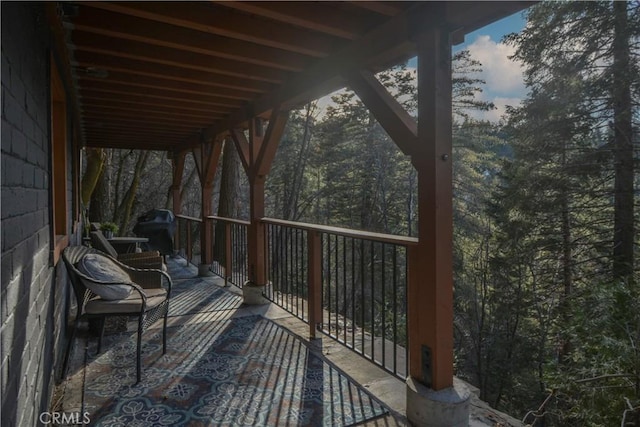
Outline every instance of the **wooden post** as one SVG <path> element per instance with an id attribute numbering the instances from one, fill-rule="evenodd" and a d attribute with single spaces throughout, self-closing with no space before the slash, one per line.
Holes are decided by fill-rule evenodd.
<path id="1" fill-rule="evenodd" d="M 229 222 L 224 222 L 224 246 L 225 254 L 224 258 L 225 262 L 224 268 L 225 272 L 225 286 L 227 286 L 232 274 L 232 238 L 231 227 L 233 225 Z"/>
<path id="2" fill-rule="evenodd" d="M 171 189 L 172 193 L 172 206 L 174 215 L 178 215 L 181 214 L 181 206 L 182 202 L 181 198 L 182 180 L 184 169 L 185 160 L 186 152 L 182 151 L 183 152 L 175 153 L 172 159 L 172 167 L 173 177 Z"/>
<path id="3" fill-rule="evenodd" d="M 322 293 L 321 288 L 322 284 L 321 269 L 321 261 L 322 247 L 321 236 L 319 231 L 309 230 L 307 237 L 308 265 L 308 280 L 309 292 L 308 296 L 309 306 L 309 318 L 310 338 L 316 339 L 317 325 L 322 322 Z"/>
<path id="4" fill-rule="evenodd" d="M 199 146 L 193 149 L 193 153 L 201 187 L 201 221 L 200 234 L 201 256 L 199 268 L 199 276 L 205 276 L 211 275 L 209 269 L 213 261 L 212 222 L 207 218 L 212 215 L 212 204 L 213 182 L 221 153 L 223 138 L 217 138 L 213 141 L 208 142 L 204 141 Z"/>
<path id="5" fill-rule="evenodd" d="M 264 225 L 261 220 L 264 216 L 264 192 L 265 176 L 254 176 L 250 181 L 250 224 L 247 231 L 248 249 L 248 266 L 249 280 L 256 285 L 266 285 L 265 243 L 265 238 Z"/>
<path id="6" fill-rule="evenodd" d="M 452 147 L 451 68 L 451 46 L 448 32 L 442 27 L 429 30 L 418 39 L 418 108 L 420 116 L 418 122 L 418 144 L 412 156 L 412 162 L 418 173 L 418 195 L 419 217 L 418 230 L 419 244 L 410 251 L 409 266 L 409 335 L 410 375 L 436 391 L 453 386 L 453 280 Z"/>
<path id="7" fill-rule="evenodd" d="M 368 70 L 352 71 L 348 76 L 349 84 L 388 133 L 402 152 L 411 156 L 412 162 L 418 174 L 419 244 L 409 249 L 408 260 L 408 301 L 409 371 L 411 378 L 437 391 L 453 385 L 453 271 L 452 252 L 453 248 L 452 205 L 452 167 L 451 48 L 449 34 L 446 28 L 446 7 L 440 4 L 439 19 L 443 26 L 435 25 L 419 29 L 415 40 L 418 48 L 418 103 L 419 119 L 417 125 L 413 118 Z M 432 15 L 428 20 L 435 20 Z"/>
<path id="8" fill-rule="evenodd" d="M 266 231 L 262 219 L 264 215 L 264 185 L 288 118 L 288 112 L 281 112 L 276 108 L 271 114 L 267 130 L 264 129 L 264 119 L 256 117 L 249 121 L 249 137 L 248 141 L 242 129 L 231 129 L 231 135 L 240 157 L 249 181 L 250 193 L 250 223 L 247 236 L 248 244 L 248 266 L 249 280 L 252 286 L 260 287 L 267 284 L 266 269 Z M 245 293 L 245 303 L 247 298 Z"/>
<path id="9" fill-rule="evenodd" d="M 201 259 L 200 263 L 210 266 L 213 261 L 213 242 L 211 238 L 212 236 L 212 221 L 206 218 L 212 215 L 212 204 L 213 186 L 207 182 L 207 185 L 203 185 L 201 195 L 202 205 L 201 209 L 202 217 L 202 221 L 200 229 L 201 241 Z"/>
<path id="10" fill-rule="evenodd" d="M 173 176 L 171 188 L 172 196 L 172 207 L 174 215 L 178 215 L 181 214 L 181 209 L 182 201 L 181 197 L 182 183 L 186 153 L 185 151 L 180 151 L 182 152 L 174 153 L 172 160 L 172 170 Z M 180 236 L 180 228 L 178 225 L 174 237 L 174 249 L 179 250 Z"/>

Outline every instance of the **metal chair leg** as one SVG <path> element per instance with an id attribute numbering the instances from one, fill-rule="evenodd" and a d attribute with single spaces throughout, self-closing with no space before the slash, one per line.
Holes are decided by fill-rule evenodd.
<path id="1" fill-rule="evenodd" d="M 166 334 L 167 326 L 168 308 L 167 310 L 164 317 L 163 328 L 163 354 L 166 354 Z"/>
<path id="2" fill-rule="evenodd" d="M 143 317 L 142 315 L 139 319 L 138 331 L 137 342 L 137 379 L 136 384 L 140 382 L 141 380 L 141 342 L 143 327 Z"/>
<path id="3" fill-rule="evenodd" d="M 78 319 L 76 318 L 74 322 L 73 328 L 68 342 L 62 370 L 61 374 L 61 378 L 65 379 L 67 372 L 68 366 L 73 344 L 75 337 L 78 324 Z"/>
<path id="4" fill-rule="evenodd" d="M 99 339 L 98 343 L 97 354 L 100 354 L 101 352 L 102 343 L 103 339 L 106 321 L 106 316 L 103 316 L 101 319 L 100 332 Z"/>

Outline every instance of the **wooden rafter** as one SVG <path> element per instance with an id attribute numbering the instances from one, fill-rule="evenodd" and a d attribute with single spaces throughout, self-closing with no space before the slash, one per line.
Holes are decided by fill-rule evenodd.
<path id="1" fill-rule="evenodd" d="M 101 144 L 98 113 L 107 115 L 111 123 L 122 119 L 123 129 L 133 122 L 125 114 L 110 114 L 109 110 L 92 108 L 100 104 L 111 108 L 122 106 L 122 112 L 141 111 L 137 118 L 150 129 L 162 118 L 165 126 L 175 125 L 176 131 L 191 123 L 192 131 L 179 142 L 170 133 L 153 145 L 174 151 L 178 146 L 198 146 L 201 131 L 207 139 L 234 128 L 247 129 L 251 118 L 260 117 L 267 119 L 276 104 L 288 110 L 345 86 L 347 77 L 360 70 L 379 71 L 414 55 L 416 51 L 416 37 L 437 23 L 435 10 L 442 7 L 449 31 L 460 36 L 482 25 L 523 8 L 533 2 L 293 2 L 215 2 L 80 2 L 61 10 L 71 13 L 58 20 L 58 29 L 66 31 L 66 45 L 62 38 L 56 37 L 64 52 L 69 51 L 69 64 L 78 105 L 87 145 Z M 393 128 L 404 119 L 396 113 L 384 126 Z M 177 119 L 171 120 L 159 112 L 174 111 Z M 368 90 L 375 97 L 386 96 L 370 86 Z M 125 140 L 134 146 L 139 135 Z M 109 142 L 123 135 L 112 133 Z"/>
<path id="2" fill-rule="evenodd" d="M 349 85 L 356 93 L 405 155 L 410 155 L 416 150 L 417 142 L 417 124 L 415 120 L 378 80 L 372 72 L 368 71 L 360 71 L 351 74 L 349 78 Z"/>
<path id="3" fill-rule="evenodd" d="M 117 3 L 87 2 L 89 6 L 181 27 L 235 39 L 315 57 L 323 57 L 329 54 L 334 41 L 329 37 L 316 34 L 310 34 L 284 26 L 250 15 L 233 13 L 225 8 L 216 7 L 212 4 L 197 3 L 191 2 L 188 7 L 176 8 L 168 3 L 157 2 L 152 4 L 143 2 L 130 3 L 124 2 Z"/>
<path id="4" fill-rule="evenodd" d="M 111 55 L 92 55 L 79 56 L 82 61 L 78 62 L 78 72 L 85 72 L 91 68 L 104 70 L 108 72 L 123 72 L 147 77 L 158 78 L 200 84 L 213 87 L 221 87 L 256 93 L 264 93 L 269 91 L 276 82 L 270 81 L 260 81 L 242 76 L 220 74 L 214 71 L 187 63 L 176 64 L 163 58 L 156 59 L 157 64 L 145 61 L 124 59 Z"/>
<path id="5" fill-rule="evenodd" d="M 308 4 L 291 2 L 233 1 L 235 2 L 222 1 L 220 5 L 271 19 L 283 23 L 309 29 L 349 40 L 354 40 L 363 35 L 371 24 L 364 20 L 362 15 L 346 14 L 342 11 L 339 4 L 332 8 L 328 8 L 321 5 L 312 3 Z"/>
<path id="6" fill-rule="evenodd" d="M 73 43 L 78 48 L 91 48 L 103 52 L 126 51 L 129 55 L 145 57 L 145 48 L 169 57 L 178 60 L 187 52 L 193 55 L 245 63 L 276 68 L 288 71 L 299 71 L 307 66 L 311 59 L 306 56 L 241 41 L 230 39 L 197 31 L 173 27 L 169 32 L 165 25 L 137 18 L 104 12 L 90 12 L 74 34 Z M 97 26 L 102 19 L 112 19 L 114 23 L 107 28 Z"/>
<path id="7" fill-rule="evenodd" d="M 76 61 L 82 66 L 109 69 L 128 68 L 145 70 L 151 73 L 163 72 L 157 76 L 170 75 L 179 75 L 184 72 L 193 80 L 205 81 L 209 79 L 216 78 L 220 75 L 275 84 L 282 83 L 288 76 L 287 72 L 271 68 L 265 68 L 258 72 L 252 67 L 242 64 L 208 58 L 204 60 L 194 55 L 184 55 L 185 59 L 191 58 L 182 63 L 175 56 L 169 57 L 151 55 L 144 57 L 137 55 L 131 55 L 124 52 L 106 52 L 98 53 L 86 51 L 79 49 L 75 54 Z M 162 68 L 158 69 L 158 64 L 162 65 Z"/>
<path id="8" fill-rule="evenodd" d="M 156 90 L 165 89 L 169 91 L 179 93 L 183 96 L 190 94 L 202 95 L 204 93 L 210 93 L 216 97 L 247 101 L 251 100 L 255 95 L 255 93 L 225 88 L 213 88 L 206 85 L 188 82 L 177 81 L 163 78 L 153 77 L 147 77 L 134 74 L 124 73 L 115 71 L 108 74 L 108 77 L 97 77 L 86 74 L 78 76 L 79 80 L 86 82 L 86 86 L 90 86 L 94 82 L 99 82 L 117 85 L 123 85 Z"/>

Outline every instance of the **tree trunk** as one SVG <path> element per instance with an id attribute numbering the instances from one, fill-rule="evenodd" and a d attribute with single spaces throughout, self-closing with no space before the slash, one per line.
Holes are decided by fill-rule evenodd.
<path id="1" fill-rule="evenodd" d="M 110 201 L 110 167 L 112 155 L 112 150 L 103 150 L 104 157 L 103 160 L 104 164 L 96 181 L 94 189 L 91 193 L 89 207 L 89 221 L 94 222 L 102 222 L 109 221 Z"/>
<path id="2" fill-rule="evenodd" d="M 627 14 L 627 1 L 613 2 L 614 22 L 613 57 L 613 73 L 612 92 L 614 119 L 614 152 L 615 186 L 613 252 L 613 266 L 612 271 L 614 279 L 631 278 L 634 270 L 634 171 L 632 136 L 633 129 L 632 121 L 631 79 L 629 35 L 630 31 Z"/>
<path id="3" fill-rule="evenodd" d="M 116 212 L 114 212 L 114 217 L 118 218 L 119 229 L 124 233 L 129 222 L 131 215 L 137 191 L 140 181 L 140 177 L 145 167 L 150 151 L 143 151 L 139 153 L 132 180 L 120 203 Z"/>
<path id="4" fill-rule="evenodd" d="M 89 148 L 86 156 L 87 164 L 85 172 L 82 178 L 81 189 L 81 199 L 84 206 L 88 205 L 91 199 L 91 196 L 102 173 L 104 168 L 105 156 L 103 149 Z"/>
<path id="5" fill-rule="evenodd" d="M 230 141 L 226 141 L 223 148 L 222 170 L 220 181 L 220 188 L 218 210 L 218 216 L 222 217 L 233 218 L 238 217 L 239 207 L 238 199 L 239 189 L 239 159 L 238 154 L 234 146 Z M 217 221 L 215 230 L 214 259 L 220 263 L 224 263 L 224 244 L 225 232 L 223 223 Z"/>

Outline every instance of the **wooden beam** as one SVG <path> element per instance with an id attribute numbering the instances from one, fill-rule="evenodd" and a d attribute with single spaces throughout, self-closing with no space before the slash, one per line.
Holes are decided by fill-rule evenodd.
<path id="1" fill-rule="evenodd" d="M 428 13 L 433 8 L 432 3 L 426 2 L 417 4 L 404 13 L 393 18 L 342 50 L 310 67 L 305 71 L 294 76 L 278 89 L 258 99 L 250 105 L 235 112 L 226 123 L 215 123 L 205 131 L 206 135 L 214 135 L 218 132 L 235 127 L 253 117 L 271 109 L 275 104 L 287 109 L 316 98 L 344 86 L 346 82 L 342 76 L 348 75 L 355 70 L 367 68 L 372 64 L 392 60 L 411 50 L 414 44 L 410 41 L 414 34 L 437 23 L 436 18 Z M 416 13 L 426 17 L 421 21 L 413 17 Z M 420 28 L 416 28 L 415 20 L 420 22 Z"/>
<path id="2" fill-rule="evenodd" d="M 328 36 L 301 31 L 289 26 L 280 25 L 251 15 L 234 13 L 227 9 L 210 4 L 191 2 L 187 8 L 178 3 L 164 2 L 147 3 L 143 2 L 127 3 L 86 2 L 85 5 L 111 11 L 186 28 L 270 47 L 298 53 L 315 57 L 323 57 L 328 55 L 335 40 Z"/>
<path id="3" fill-rule="evenodd" d="M 452 169 L 451 44 L 448 29 L 432 28 L 417 40 L 418 46 L 418 110 L 420 114 L 418 122 L 418 145 L 411 158 L 418 174 L 418 202 L 419 214 L 418 233 L 419 241 L 411 258 L 409 292 L 410 296 L 408 310 L 410 314 L 409 333 L 410 375 L 435 390 L 451 387 L 453 383 L 453 242 Z M 427 362 L 431 368 L 425 379 L 424 373 L 423 346 L 430 348 L 431 360 Z"/>
<path id="4" fill-rule="evenodd" d="M 179 119 L 149 117 L 142 114 L 131 115 L 125 112 L 121 113 L 88 111 L 86 109 L 83 114 L 84 120 L 88 119 L 91 121 L 99 121 L 105 123 L 114 123 L 139 124 L 143 123 L 147 125 L 152 125 L 160 129 L 183 129 L 189 132 L 202 127 L 207 123 L 200 121 L 195 123 L 186 122 Z"/>
<path id="5" fill-rule="evenodd" d="M 192 55 L 210 57 L 253 65 L 264 66 L 289 71 L 299 71 L 308 66 L 310 60 L 307 56 L 242 41 L 182 28 L 160 24 L 134 17 L 103 11 L 88 9 L 83 9 L 83 15 L 75 21 L 76 29 L 73 34 L 73 43 L 79 48 L 91 46 L 109 51 L 121 50 L 133 54 L 144 55 L 145 46 L 148 54 L 171 57 L 188 53 Z"/>
<path id="6" fill-rule="evenodd" d="M 364 70 L 350 74 L 349 85 L 355 92 L 375 117 L 392 139 L 405 155 L 411 155 L 417 144 L 417 124 L 415 120 L 378 80 L 372 72 Z"/>
<path id="7" fill-rule="evenodd" d="M 237 111 L 226 120 L 213 123 L 205 131 L 205 135 L 213 135 L 247 122 L 249 118 L 262 114 L 277 105 L 288 109 L 341 88 L 345 85 L 344 75 L 349 75 L 353 70 L 368 69 L 375 71 L 381 67 L 393 65 L 414 55 L 416 51 L 415 37 L 442 23 L 444 18 L 438 12 L 444 5 L 440 2 L 417 2 L 397 15 L 394 11 L 393 17 L 343 49 L 317 62 L 305 71 L 295 75 L 273 92 L 264 95 L 249 105 Z M 475 22 L 485 22 L 488 16 L 494 20 L 528 6 L 529 2 L 505 2 L 506 6 L 497 1 L 495 6 L 501 11 L 497 14 L 493 11 L 484 9 L 485 3 L 465 2 L 449 2 L 444 4 L 447 15 L 454 23 L 453 31 L 458 31 L 462 28 L 473 28 Z M 467 12 L 468 8 L 473 8 L 473 14 Z"/>
<path id="8" fill-rule="evenodd" d="M 206 94 L 217 97 L 245 101 L 252 100 L 256 94 L 252 92 L 194 83 L 161 78 L 155 78 L 133 74 L 118 72 L 109 72 L 107 77 L 97 77 L 77 72 L 77 77 L 79 81 L 89 86 L 94 82 L 103 82 L 116 84 L 122 86 L 127 86 L 139 88 L 145 88 L 157 90 L 166 90 L 179 93 L 199 95 Z"/>
<path id="9" fill-rule="evenodd" d="M 249 80 L 266 83 L 279 84 L 288 79 L 289 73 L 279 70 L 265 68 L 259 73 L 253 71 L 254 67 L 243 65 L 227 66 L 228 61 L 220 61 L 212 58 L 205 62 L 198 61 L 197 57 L 192 59 L 190 54 L 185 56 L 185 62 L 179 62 L 172 58 L 150 55 L 143 57 L 120 52 L 104 52 L 98 53 L 77 49 L 74 55 L 79 65 L 97 68 L 126 70 L 142 70 L 160 77 L 170 76 L 177 79 L 181 74 L 187 76 L 183 78 L 204 82 L 219 79 L 221 75 L 237 79 Z M 239 82 L 239 89 L 246 89 L 252 83 Z M 163 66 L 159 70 L 157 63 Z"/>
<path id="10" fill-rule="evenodd" d="M 345 39 L 354 40 L 363 35 L 372 24 L 362 19 L 361 15 L 343 13 L 339 3 L 334 3 L 332 8 L 327 7 L 321 3 L 305 2 L 275 2 L 253 1 L 221 1 L 220 5 L 275 20 L 288 25 L 294 25 Z"/>
<path id="11" fill-rule="evenodd" d="M 153 109 L 146 109 L 142 110 L 133 108 L 127 106 L 121 107 L 115 107 L 95 105 L 90 105 L 84 104 L 82 109 L 83 113 L 87 117 L 127 118 L 131 118 L 133 114 L 140 121 L 150 120 L 151 121 L 161 121 L 167 123 L 181 123 L 190 125 L 192 127 L 204 127 L 212 119 L 216 117 L 222 117 L 222 114 L 213 114 L 206 116 L 195 117 L 188 114 L 181 114 L 173 112 L 169 112 L 157 111 Z"/>
<path id="12" fill-rule="evenodd" d="M 143 112 L 150 115 L 165 116 L 169 116 L 179 118 L 188 121 L 200 121 L 202 120 L 209 121 L 219 116 L 222 116 L 222 112 L 211 112 L 213 113 L 183 110 L 169 105 L 159 105 L 151 107 L 142 107 L 138 105 L 121 101 L 113 100 L 103 100 L 99 102 L 91 99 L 84 99 L 82 103 L 82 110 L 91 110 L 120 111 L 129 114 L 133 112 Z"/>
<path id="13" fill-rule="evenodd" d="M 243 130 L 238 128 L 230 129 L 230 134 L 240 158 L 241 162 L 246 174 L 249 175 L 250 169 L 250 161 L 249 146 L 249 142 L 246 137 Z"/>
<path id="14" fill-rule="evenodd" d="M 262 145 L 260 148 L 256 161 L 255 169 L 255 173 L 259 175 L 265 176 L 269 173 L 281 139 L 289 117 L 289 111 L 283 112 L 275 109 L 272 113 Z"/>
<path id="15" fill-rule="evenodd" d="M 257 166 L 258 156 L 263 144 L 265 135 L 264 126 L 264 119 L 257 117 L 255 117 L 249 121 L 249 162 L 251 174 L 255 174 L 257 171 Z"/>
<path id="16" fill-rule="evenodd" d="M 139 96 L 156 99 L 172 101 L 177 101 L 216 106 L 233 109 L 238 107 L 243 104 L 242 101 L 203 94 L 187 94 L 167 89 L 159 89 L 143 88 L 119 83 L 104 81 L 93 81 L 89 84 L 83 86 L 81 93 L 86 91 L 110 93 L 112 94 L 132 96 Z"/>
<path id="17" fill-rule="evenodd" d="M 400 2 L 384 1 L 352 1 L 349 3 L 354 6 L 362 8 L 371 11 L 384 15 L 389 16 L 394 16 L 402 12 L 402 8 Z"/>
<path id="18" fill-rule="evenodd" d="M 87 91 L 82 94 L 82 100 L 92 103 L 126 104 L 134 107 L 138 107 L 142 110 L 149 108 L 167 108 L 172 107 L 179 111 L 188 112 L 193 112 L 197 114 L 220 113 L 224 113 L 226 110 L 219 108 L 205 106 L 198 104 L 192 104 L 185 102 L 178 102 L 176 101 L 169 103 L 164 102 L 139 96 L 133 97 L 120 97 L 101 92 L 91 92 Z"/>

